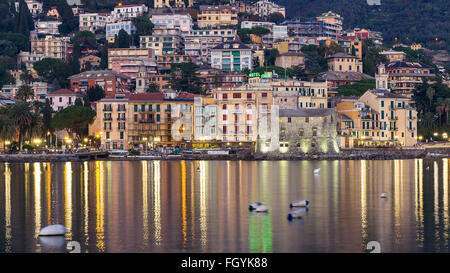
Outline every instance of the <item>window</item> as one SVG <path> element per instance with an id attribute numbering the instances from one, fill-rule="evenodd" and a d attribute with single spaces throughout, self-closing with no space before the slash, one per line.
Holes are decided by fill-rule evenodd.
<path id="1" fill-rule="evenodd" d="M 309 117 L 305 117 L 305 123 L 309 123 Z"/>
<path id="2" fill-rule="evenodd" d="M 288 123 L 291 123 L 291 117 L 288 117 Z"/>
<path id="3" fill-rule="evenodd" d="M 225 103 L 222 107 L 223 110 L 227 110 L 227 105 Z"/>
<path id="4" fill-rule="evenodd" d="M 317 129 L 318 128 L 314 127 L 312 129 L 312 134 L 313 136 L 317 136 Z"/>
<path id="5" fill-rule="evenodd" d="M 304 130 L 305 129 L 301 128 L 299 130 L 299 135 L 302 136 L 304 135 Z"/>

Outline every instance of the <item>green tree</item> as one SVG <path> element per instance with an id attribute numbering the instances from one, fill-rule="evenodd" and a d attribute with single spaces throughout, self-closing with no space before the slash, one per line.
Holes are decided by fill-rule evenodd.
<path id="1" fill-rule="evenodd" d="M 24 136 L 27 132 L 32 124 L 34 119 L 33 114 L 30 107 L 28 103 L 24 102 L 20 102 L 11 106 L 8 112 L 8 116 L 13 122 L 15 126 L 18 131 L 18 140 L 19 150 L 22 150 L 22 144 Z"/>
<path id="2" fill-rule="evenodd" d="M 57 80 L 61 87 L 69 87 L 69 82 L 67 78 L 72 74 L 71 67 L 67 64 L 62 61 L 62 60 L 54 58 L 45 58 L 41 60 L 34 63 L 33 66 L 39 76 L 46 82 L 51 83 L 55 79 Z"/>
<path id="3" fill-rule="evenodd" d="M 147 93 L 160 92 L 160 89 L 158 84 L 154 83 L 150 83 L 146 91 Z"/>
<path id="4" fill-rule="evenodd" d="M 15 31 L 16 33 L 20 33 L 27 37 L 29 36 L 30 30 L 34 30 L 34 22 L 31 14 L 29 10 L 27 5 L 24 0 L 20 0 L 19 3 L 19 11 L 16 17 L 15 18 Z"/>
<path id="5" fill-rule="evenodd" d="M 139 47 L 140 43 L 140 36 L 149 35 L 151 35 L 154 27 L 154 24 L 152 23 L 148 17 L 136 17 L 131 20 L 133 24 L 136 28 L 136 32 L 133 36 L 134 44 L 135 46 Z"/>
<path id="6" fill-rule="evenodd" d="M 48 132 L 53 132 L 53 128 L 51 124 L 52 121 L 53 109 L 50 104 L 49 99 L 46 99 L 46 100 L 43 107 L 42 108 L 40 114 L 41 112 L 42 118 L 43 132 L 47 133 Z"/>
<path id="7" fill-rule="evenodd" d="M 275 64 L 276 57 L 279 55 L 279 51 L 276 49 L 265 49 L 264 52 L 264 60 L 265 66 L 274 66 Z"/>
<path id="8" fill-rule="evenodd" d="M 67 130 L 71 135 L 76 134 L 79 140 L 88 133 L 88 125 L 94 121 L 95 115 L 95 111 L 89 107 L 77 106 L 73 105 L 63 109 L 55 114 L 52 121 L 52 125 L 55 129 L 60 130 Z"/>
<path id="9" fill-rule="evenodd" d="M 32 100 L 34 97 L 34 92 L 30 86 L 26 85 L 21 85 L 23 86 L 20 86 L 16 94 L 15 95 L 15 99 L 25 102 L 25 101 Z"/>
<path id="10" fill-rule="evenodd" d="M 353 84 L 343 85 L 338 87 L 337 90 L 338 95 L 343 96 L 358 96 L 358 97 L 362 95 L 368 90 L 375 89 L 376 85 L 375 80 L 373 79 L 362 79 L 362 80 L 358 82 Z"/>
<path id="11" fill-rule="evenodd" d="M 282 22 L 285 18 L 284 17 L 281 13 L 277 12 L 273 13 L 272 13 L 268 16 L 267 21 L 271 22 L 278 23 Z"/>
<path id="12" fill-rule="evenodd" d="M 98 85 L 96 85 L 88 89 L 85 95 L 85 103 L 86 101 L 90 102 L 94 102 L 99 100 L 105 97 L 105 92 L 103 88 Z"/>
<path id="13" fill-rule="evenodd" d="M 115 39 L 114 46 L 117 48 L 129 48 L 131 43 L 131 39 L 130 36 L 125 30 L 121 29 Z"/>
<path id="14" fill-rule="evenodd" d="M 16 128 L 14 123 L 12 119 L 11 119 L 7 116 L 0 115 L 0 139 L 3 141 L 9 140 L 13 138 L 15 136 L 16 132 Z"/>
<path id="15" fill-rule="evenodd" d="M 195 70 L 197 67 L 197 65 L 191 62 L 187 63 L 176 63 L 171 65 L 171 70 L 170 75 L 171 73 L 170 81 L 172 88 L 179 91 L 184 91 L 192 93 L 201 93 L 201 82 L 196 73 Z"/>
<path id="16" fill-rule="evenodd" d="M 2 86 L 7 84 L 11 84 L 15 83 L 15 79 L 4 67 L 0 65 L 0 88 L 4 87 Z"/>

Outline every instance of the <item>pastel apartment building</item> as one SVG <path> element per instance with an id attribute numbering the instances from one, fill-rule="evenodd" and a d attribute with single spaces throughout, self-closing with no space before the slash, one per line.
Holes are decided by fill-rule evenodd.
<path id="1" fill-rule="evenodd" d="M 148 48 L 154 50 L 156 56 L 159 56 L 169 54 L 176 54 L 181 52 L 184 46 L 182 37 L 179 29 L 174 28 L 174 29 L 159 28 L 155 29 L 152 35 L 140 36 L 140 48 Z"/>
<path id="2" fill-rule="evenodd" d="M 119 20 L 125 20 L 141 16 L 148 12 L 148 8 L 146 5 L 142 4 L 122 4 L 120 1 L 114 8 L 114 9 L 111 13 L 111 15 L 114 19 Z"/>
<path id="3" fill-rule="evenodd" d="M 124 30 L 128 35 L 132 35 L 136 32 L 136 28 L 133 24 L 132 21 L 118 21 L 120 22 L 106 24 L 106 38 L 109 43 L 114 43 L 115 39 L 115 36 L 118 35 L 118 34 L 120 30 Z"/>
<path id="4" fill-rule="evenodd" d="M 193 21 L 191 16 L 187 13 L 175 13 L 173 14 L 152 14 L 150 19 L 155 26 L 155 28 L 180 29 L 182 35 L 188 34 L 191 32 L 193 25 Z"/>
<path id="5" fill-rule="evenodd" d="M 30 33 L 31 47 L 31 54 L 38 54 L 36 55 L 43 54 L 47 58 L 56 58 L 66 60 L 69 52 L 70 42 L 70 37 L 58 37 L 51 35 L 46 35 L 43 37 L 41 39 L 37 33 Z"/>
<path id="6" fill-rule="evenodd" d="M 103 29 L 105 29 L 106 24 L 107 20 L 107 16 L 106 14 L 98 13 L 81 13 L 83 14 L 79 14 L 79 27 L 80 31 L 90 31 L 94 33 L 98 30 Z"/>
<path id="7" fill-rule="evenodd" d="M 232 6 L 223 5 L 213 6 L 207 6 L 204 5 L 200 6 L 198 15 L 197 19 L 197 23 L 199 28 L 213 28 L 225 26 L 230 26 L 238 24 L 238 15 L 239 11 L 236 7 Z"/>
<path id="8" fill-rule="evenodd" d="M 363 72 L 362 63 L 357 57 L 343 53 L 337 53 L 333 55 L 332 55 L 327 58 L 328 63 L 328 67 L 330 71 L 345 72 Z"/>
<path id="9" fill-rule="evenodd" d="M 129 92 L 128 84 L 130 79 L 123 75 L 113 71 L 109 70 L 94 70 L 90 71 L 87 71 L 68 77 L 70 81 L 71 90 L 78 92 L 86 92 L 89 88 L 94 87 L 97 85 L 103 88 L 106 95 L 113 95 L 119 93 Z"/>
<path id="10" fill-rule="evenodd" d="M 38 34 L 44 34 L 57 35 L 59 34 L 59 30 L 58 27 L 63 23 L 60 21 L 41 21 L 39 20 L 35 22 L 35 28 L 34 32 L 35 32 Z"/>
<path id="11" fill-rule="evenodd" d="M 253 67 L 253 57 L 251 48 L 244 44 L 238 41 L 231 41 L 222 43 L 211 49 L 211 66 L 214 68 L 230 71 L 235 71 L 242 70 L 246 68 L 252 71 Z"/>

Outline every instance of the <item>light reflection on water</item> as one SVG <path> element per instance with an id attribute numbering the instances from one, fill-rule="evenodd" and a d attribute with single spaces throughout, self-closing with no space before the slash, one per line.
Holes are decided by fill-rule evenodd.
<path id="1" fill-rule="evenodd" d="M 48 163 L 0 164 L 0 252 L 40 252 L 45 251 L 37 237 L 40 229 L 50 224 L 63 224 L 70 230 L 65 239 L 79 241 L 83 252 L 363 252 L 368 241 L 380 241 L 382 252 L 449 252 L 449 222 L 448 159 L 428 160 L 416 159 L 411 160 L 371 161 L 367 160 L 355 161 L 137 161 L 131 162 L 111 161 Z M 297 199 L 308 199 L 311 203 L 305 218 L 291 222 L 287 220 L 290 202 Z M 248 203 L 260 201 L 270 206 L 270 212 L 262 215 L 248 211 Z M 379 197 L 382 192 L 388 192 L 387 200 Z M 315 168 L 321 168 L 319 176 L 312 173 Z"/>

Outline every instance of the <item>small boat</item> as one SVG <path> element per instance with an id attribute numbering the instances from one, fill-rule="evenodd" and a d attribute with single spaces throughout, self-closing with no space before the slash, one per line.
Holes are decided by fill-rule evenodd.
<path id="1" fill-rule="evenodd" d="M 257 207 L 256 206 L 255 212 L 268 212 L 269 208 L 269 207 L 265 205 L 261 205 Z"/>
<path id="2" fill-rule="evenodd" d="M 256 203 L 253 203 L 249 205 L 249 209 L 250 211 L 255 210 L 256 210 L 257 207 L 262 205 L 262 203 L 258 202 L 254 202 Z"/>
<path id="3" fill-rule="evenodd" d="M 200 167 L 197 167 L 196 172 L 201 172 Z"/>
<path id="4" fill-rule="evenodd" d="M 387 198 L 388 197 L 387 193 L 382 193 L 380 196 L 380 198 Z"/>
<path id="5" fill-rule="evenodd" d="M 295 200 L 297 201 L 292 201 L 290 204 L 291 209 L 293 207 L 306 207 L 308 206 L 310 202 L 307 200 Z"/>
<path id="6" fill-rule="evenodd" d="M 318 169 L 314 169 L 313 173 L 314 171 L 314 174 L 319 174 L 320 170 L 320 168 L 316 168 Z"/>
<path id="7" fill-rule="evenodd" d="M 67 230 L 63 225 L 57 224 L 56 225 L 52 225 L 48 226 L 45 227 L 40 230 L 39 236 L 64 236 L 67 231 Z"/>

